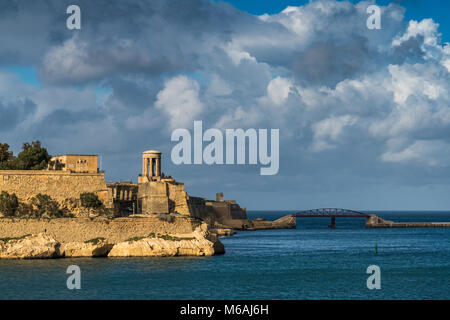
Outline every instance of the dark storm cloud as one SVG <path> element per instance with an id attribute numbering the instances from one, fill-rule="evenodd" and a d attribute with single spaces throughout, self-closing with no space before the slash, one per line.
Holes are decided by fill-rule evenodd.
<path id="1" fill-rule="evenodd" d="M 162 86 L 163 81 L 158 78 L 147 79 L 144 81 L 139 81 L 136 79 L 129 79 L 122 77 L 116 77 L 109 79 L 105 82 L 105 86 L 110 87 L 113 93 L 112 96 L 108 99 L 107 104 L 111 112 L 124 112 L 128 114 L 135 114 L 140 112 L 148 106 L 150 102 L 155 101 L 158 92 Z"/>
<path id="2" fill-rule="evenodd" d="M 0 37 L 2 44 L 0 48 L 0 65 L 16 64 L 18 65 L 35 64 L 39 63 L 50 46 L 60 44 L 71 36 L 65 29 L 60 27 L 65 25 L 65 12 L 64 1 L 56 1 L 46 0 L 40 1 L 10 0 L 2 0 L 0 3 Z"/>
<path id="3" fill-rule="evenodd" d="M 112 75 L 141 74 L 156 76 L 166 73 L 183 72 L 190 72 L 202 66 L 201 56 L 211 50 L 211 44 L 229 41 L 232 31 L 243 21 L 257 20 L 253 17 L 238 13 L 233 7 L 223 3 L 218 4 L 199 0 L 188 1 L 180 0 L 169 1 L 155 0 L 153 1 L 131 1 L 123 2 L 101 1 L 81 1 L 77 4 L 82 8 L 82 30 L 71 39 L 49 50 L 45 56 L 39 72 L 41 80 L 55 84 L 77 84 L 107 78 Z"/>
<path id="4" fill-rule="evenodd" d="M 337 45 L 331 42 L 325 43 L 319 43 L 311 45 L 306 51 L 298 54 L 295 59 L 293 67 L 298 78 L 306 80 L 308 83 L 323 84 L 333 87 L 342 80 L 355 77 L 364 68 L 373 61 L 372 54 L 365 45 L 366 39 L 351 38 L 349 42 L 344 45 Z"/>
<path id="5" fill-rule="evenodd" d="M 35 112 L 36 108 L 36 104 L 31 101 L 27 99 L 12 102 L 4 103 L 0 100 L 0 131 L 5 131 L 14 129 L 15 127 L 27 117 Z"/>
<path id="6" fill-rule="evenodd" d="M 63 127 L 68 125 L 75 126 L 80 122 L 87 123 L 94 123 L 99 122 L 107 116 L 98 111 L 91 111 L 87 110 L 81 111 L 75 111 L 63 110 L 59 109 L 54 111 L 50 114 L 41 122 L 42 130 L 46 128 L 52 127 L 53 123 Z"/>

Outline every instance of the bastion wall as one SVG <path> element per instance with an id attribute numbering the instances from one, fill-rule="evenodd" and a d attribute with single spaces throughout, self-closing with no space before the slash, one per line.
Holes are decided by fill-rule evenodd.
<path id="1" fill-rule="evenodd" d="M 184 183 L 169 183 L 167 184 L 168 188 L 168 192 L 169 202 L 172 207 L 170 212 L 177 212 L 181 214 L 184 214 L 189 215 L 190 213 L 188 205 L 188 196 L 186 192 L 184 187 Z"/>
<path id="2" fill-rule="evenodd" d="M 175 212 L 186 215 L 190 214 L 187 200 L 188 196 L 185 191 L 183 183 L 160 181 L 151 181 L 143 183 L 139 183 L 138 188 L 138 196 L 142 213 L 175 213 Z"/>
<path id="3" fill-rule="evenodd" d="M 9 193 L 15 193 L 20 201 L 26 201 L 40 193 L 48 195 L 57 201 L 63 201 L 67 199 L 79 199 L 81 193 L 89 192 L 96 193 L 104 203 L 106 207 L 112 207 L 112 195 L 111 190 L 107 188 L 105 181 L 105 177 L 103 173 L 72 173 L 65 171 L 25 170 L 0 170 L 0 191 L 6 191 Z"/>
<path id="4" fill-rule="evenodd" d="M 25 235 L 44 232 L 50 235 L 56 240 L 60 242 L 82 242 L 101 237 L 106 239 L 111 243 L 122 242 L 135 237 L 147 237 L 150 233 L 169 234 L 186 234 L 191 233 L 203 222 L 187 217 L 178 217 L 166 215 L 161 216 L 118 218 L 114 219 L 98 218 L 93 219 L 87 218 L 69 218 L 47 219 L 20 219 L 0 218 L 0 238 L 6 238 L 21 237 Z"/>

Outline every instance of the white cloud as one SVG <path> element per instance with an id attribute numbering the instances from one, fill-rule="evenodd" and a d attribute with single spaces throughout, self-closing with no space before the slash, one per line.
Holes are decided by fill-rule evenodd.
<path id="1" fill-rule="evenodd" d="M 99 63 L 93 63 L 87 51 L 89 44 L 80 40 L 76 36 L 68 40 L 61 46 L 50 49 L 43 59 L 43 67 L 41 71 L 50 82 L 56 82 L 61 81 L 64 74 L 68 77 L 80 78 L 82 80 L 95 78 L 101 75 L 104 71 L 104 67 Z"/>
<path id="2" fill-rule="evenodd" d="M 214 125 L 215 128 L 218 128 L 223 130 L 231 128 L 235 128 L 241 126 L 246 127 L 250 127 L 256 125 L 260 117 L 255 117 L 251 115 L 255 114 L 258 115 L 257 111 L 255 110 L 246 111 L 243 107 L 238 107 L 231 112 L 226 114 L 222 115 Z"/>
<path id="3" fill-rule="evenodd" d="M 169 79 L 165 84 L 164 89 L 159 92 L 155 103 L 155 107 L 167 115 L 171 129 L 191 127 L 193 123 L 201 114 L 204 110 L 204 106 L 199 97 L 200 86 L 196 80 L 183 75 Z"/>
<path id="4" fill-rule="evenodd" d="M 43 58 L 42 64 L 39 71 L 41 78 L 50 83 L 55 84 L 77 84 L 89 82 L 104 78 L 111 74 L 120 73 L 127 74 L 146 73 L 150 73 L 156 70 L 170 69 L 171 63 L 177 64 L 177 62 L 162 58 L 154 55 L 150 49 L 140 48 L 140 44 L 133 40 L 126 38 L 113 39 L 115 41 L 104 41 L 101 43 L 86 40 L 76 34 L 59 46 L 52 47 Z"/>
<path id="5" fill-rule="evenodd" d="M 313 135 L 314 133 L 313 142 L 310 148 L 314 152 L 318 152 L 323 151 L 328 149 L 332 149 L 336 148 L 336 144 L 341 136 L 345 127 L 354 125 L 357 121 L 356 117 L 348 115 L 337 117 L 331 117 L 321 121 L 312 125 Z"/>
<path id="6" fill-rule="evenodd" d="M 450 43 L 446 43 L 443 50 L 443 55 L 442 62 L 441 62 L 443 66 L 445 66 L 447 69 L 449 73 L 450 71 Z"/>
<path id="7" fill-rule="evenodd" d="M 273 103 L 278 106 L 279 106 L 286 102 L 286 101 L 291 91 L 292 83 L 287 79 L 280 77 L 276 77 L 268 84 L 267 91 L 268 96 Z"/>
<path id="8" fill-rule="evenodd" d="M 241 47 L 236 41 L 232 42 L 231 42 L 226 45 L 221 45 L 222 49 L 226 52 L 228 56 L 237 67 L 243 60 L 248 60 L 253 62 L 257 62 L 256 61 L 255 57 L 251 56 L 249 52 L 247 52 L 243 49 Z"/>
<path id="9" fill-rule="evenodd" d="M 424 130 L 429 130 L 429 133 L 434 131 L 438 128 L 443 128 L 450 124 L 450 110 L 448 106 L 450 102 L 448 87 L 449 80 L 448 75 L 443 74 L 442 68 L 434 64 L 428 65 L 410 65 L 406 64 L 401 66 L 395 65 L 389 65 L 389 71 L 391 76 L 391 80 L 386 82 L 386 89 L 392 92 L 394 97 L 392 107 L 389 114 L 384 118 L 372 121 L 369 129 L 371 134 L 377 137 L 395 137 L 411 135 Z"/>
<path id="10" fill-rule="evenodd" d="M 389 65 L 389 71 L 392 77 L 392 86 L 390 90 L 394 93 L 394 100 L 397 104 L 401 104 L 405 103 L 408 97 L 412 95 L 425 95 L 430 99 L 435 100 L 442 94 L 446 93 L 446 89 L 440 84 L 441 80 L 437 74 L 429 75 L 430 71 L 424 70 L 421 68 L 414 67 L 408 68 L 408 66 Z M 436 72 L 440 72 L 440 70 L 433 69 Z"/>
<path id="11" fill-rule="evenodd" d="M 399 46 L 406 41 L 416 37 L 420 36 L 424 37 L 424 45 L 431 46 L 437 46 L 439 40 L 440 35 L 438 31 L 439 24 L 434 22 L 432 19 L 425 19 L 419 22 L 414 20 L 409 21 L 409 26 L 405 33 L 400 37 L 395 38 L 392 43 L 393 46 Z"/>
<path id="12" fill-rule="evenodd" d="M 450 144 L 442 140 L 432 141 L 420 140 L 413 143 L 407 147 L 399 151 L 389 151 L 384 153 L 381 157 L 382 161 L 395 163 L 412 161 L 422 163 L 431 166 L 437 166 L 439 165 L 448 166 L 450 158 Z"/>

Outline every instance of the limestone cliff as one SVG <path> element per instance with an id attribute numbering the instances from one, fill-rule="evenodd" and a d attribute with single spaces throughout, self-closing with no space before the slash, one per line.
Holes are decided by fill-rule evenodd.
<path id="1" fill-rule="evenodd" d="M 58 256 L 58 253 L 60 244 L 50 236 L 43 233 L 35 235 L 27 235 L 22 238 L 4 239 L 0 240 L 0 258 L 15 259 L 37 259 L 54 258 Z"/>

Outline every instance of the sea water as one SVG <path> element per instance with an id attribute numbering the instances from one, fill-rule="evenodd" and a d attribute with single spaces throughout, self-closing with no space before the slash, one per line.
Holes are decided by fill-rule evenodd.
<path id="1" fill-rule="evenodd" d="M 297 218 L 297 229 L 238 232 L 235 236 L 220 239 L 226 247 L 226 255 L 209 257 L 131 258 L 88 258 L 45 260 L 0 260 L 0 299 L 450 299 L 450 229 L 440 228 L 396 229 L 364 229 L 365 219 L 336 218 L 336 229 L 329 229 L 330 218 Z M 385 212 L 373 212 L 383 218 L 399 222 L 424 222 L 429 221 L 450 222 L 450 212 Z M 66 272 L 69 265 L 78 265 L 81 270 L 81 290 L 68 290 L 66 283 L 69 276 Z M 380 266 L 381 273 L 381 290 L 368 290 L 366 282 L 368 277 L 367 268 L 372 265 Z M 275 219 L 290 213 L 285 211 L 248 211 L 249 218 L 261 217 Z"/>

